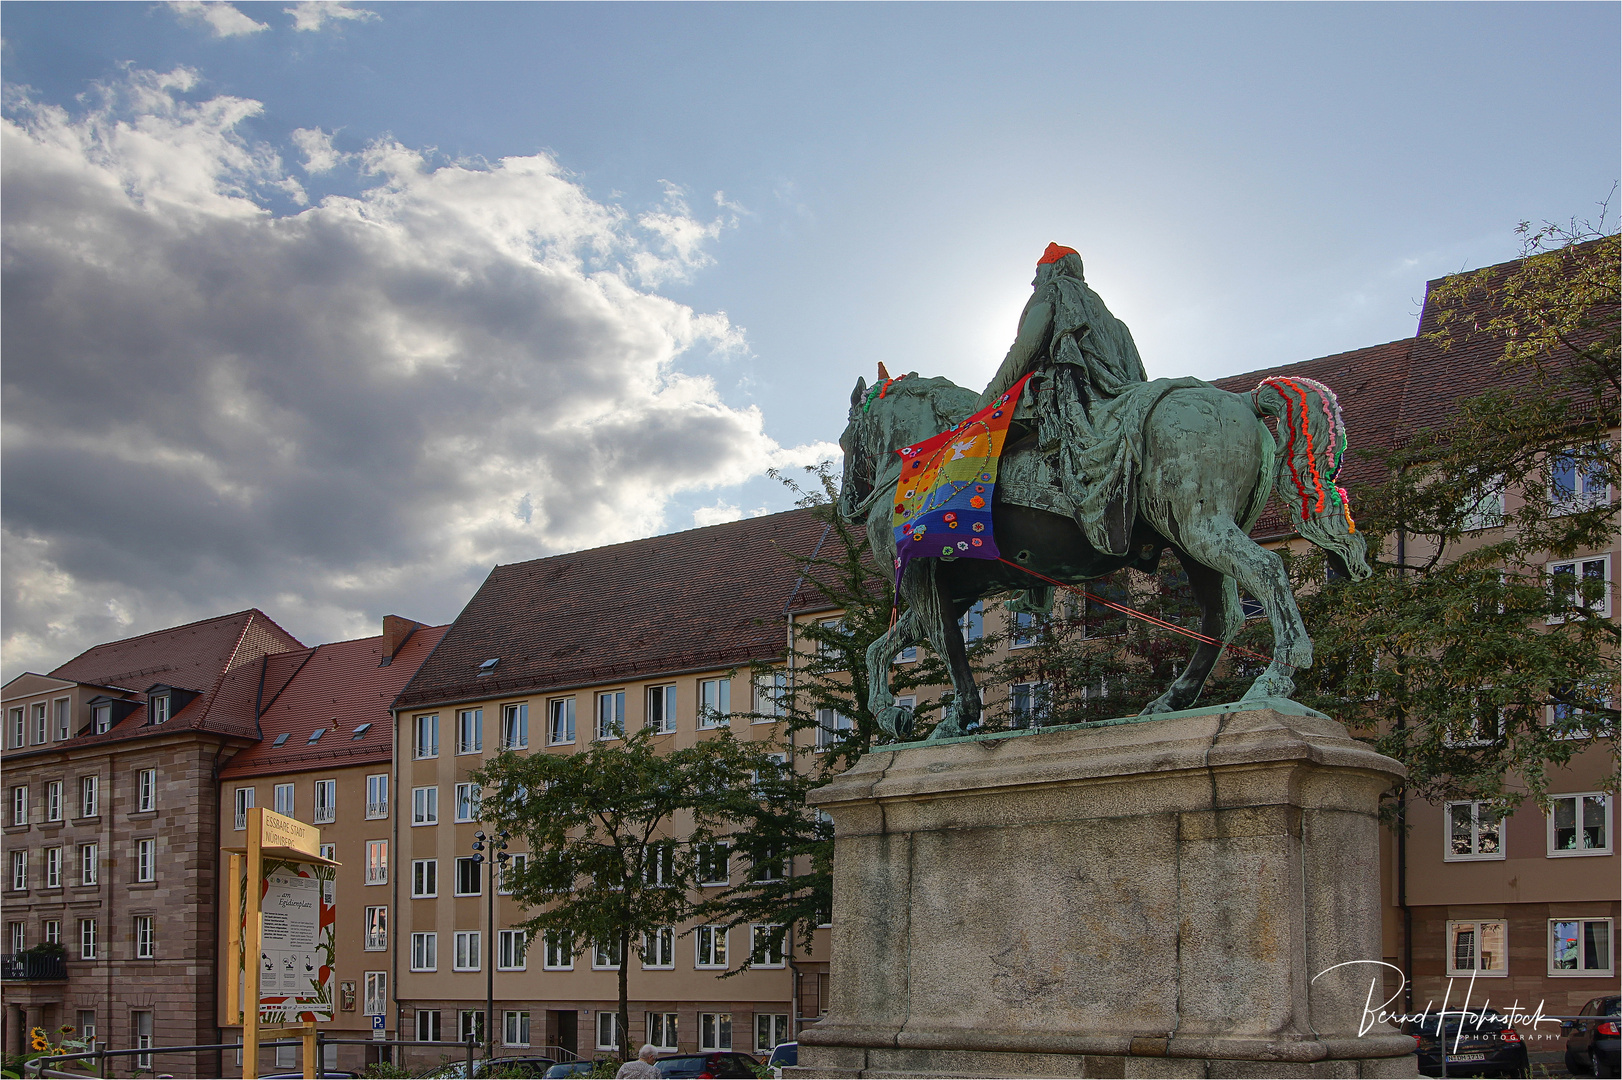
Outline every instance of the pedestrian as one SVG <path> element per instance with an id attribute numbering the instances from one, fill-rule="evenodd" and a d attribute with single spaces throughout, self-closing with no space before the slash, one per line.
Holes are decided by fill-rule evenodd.
<path id="1" fill-rule="evenodd" d="M 648 1078 L 656 1078 L 661 1075 L 653 1063 L 658 1051 L 652 1044 L 644 1044 L 639 1051 L 638 1059 L 624 1063 L 616 1074 L 616 1078 L 635 1078 L 641 1080 Z"/>

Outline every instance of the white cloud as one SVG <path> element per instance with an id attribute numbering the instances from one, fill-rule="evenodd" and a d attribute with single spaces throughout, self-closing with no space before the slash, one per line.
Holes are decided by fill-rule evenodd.
<path id="1" fill-rule="evenodd" d="M 692 513 L 694 527 L 703 527 L 742 519 L 744 515 L 737 504 L 730 504 L 718 499 L 714 505 L 696 508 Z"/>
<path id="2" fill-rule="evenodd" d="M 184 22 L 208 26 L 217 37 L 231 37 L 252 34 L 268 29 L 266 24 L 258 22 L 222 0 L 169 0 L 169 6 Z"/>
<path id="3" fill-rule="evenodd" d="M 305 156 L 304 171 L 313 175 L 329 172 L 345 160 L 346 155 L 334 149 L 331 134 L 319 128 L 308 129 L 300 127 L 291 133 L 292 140 Z"/>
<path id="4" fill-rule="evenodd" d="M 371 187 L 288 215 L 271 212 L 272 193 L 303 195 L 273 149 L 245 139 L 237 128 L 260 104 L 230 97 L 188 101 L 194 74 L 135 72 L 76 112 L 22 102 L 0 126 L 0 165 L 4 186 L 4 605 L 6 671 L 50 667 L 96 641 L 254 605 L 313 642 L 367 632 L 387 610 L 429 620 L 453 617 L 490 566 L 660 531 L 671 498 L 717 489 L 838 451 L 825 444 L 785 449 L 766 435 L 759 410 L 726 403 L 710 380 L 682 370 L 684 353 L 747 350 L 737 327 L 648 290 L 647 282 L 681 277 L 704 263 L 717 226 L 693 221 L 674 196 L 648 220 L 594 201 L 546 155 L 447 165 L 395 142 L 377 143 L 347 163 L 318 128 L 294 137 L 311 168 L 355 163 L 371 171 Z M 738 512 L 723 499 L 700 514 Z"/>
<path id="5" fill-rule="evenodd" d="M 295 30 L 309 32 L 322 30 L 329 22 L 354 21 L 367 21 L 381 18 L 375 11 L 353 7 L 347 0 L 300 0 L 294 7 L 284 8 L 284 12 L 292 16 Z"/>

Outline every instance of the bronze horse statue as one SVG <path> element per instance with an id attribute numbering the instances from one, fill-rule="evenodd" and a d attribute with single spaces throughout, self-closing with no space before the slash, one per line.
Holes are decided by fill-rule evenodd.
<path id="1" fill-rule="evenodd" d="M 1281 559 L 1248 536 L 1275 486 L 1293 485 L 1300 497 L 1299 533 L 1327 551 L 1332 564 L 1355 580 L 1369 576 L 1365 545 L 1333 480 L 1344 448 L 1344 429 L 1332 393 L 1312 380 L 1268 379 L 1247 397 L 1201 383 L 1165 390 L 1143 420 L 1130 543 L 1124 555 L 1108 555 L 1091 546 L 1072 515 L 1054 511 L 1051 500 L 1022 498 L 999 478 L 992 509 L 995 541 L 1006 560 L 919 558 L 908 563 L 898 585 L 899 619 L 867 651 L 871 711 L 885 732 L 905 738 L 912 732 L 912 715 L 897 705 L 889 683 L 890 666 L 900 650 L 927 641 L 949 666 L 955 697 L 930 738 L 961 736 L 978 721 L 981 707 L 958 621 L 978 599 L 994 594 L 1048 587 L 1026 570 L 1066 585 L 1090 582 L 1125 566 L 1152 571 L 1166 547 L 1180 559 L 1202 613 L 1200 633 L 1222 644 L 1199 643 L 1179 677 L 1139 715 L 1184 709 L 1192 706 L 1224 646 L 1244 624 L 1238 585 L 1261 603 L 1274 632 L 1272 661 L 1240 700 L 1288 697 L 1294 691 L 1293 672 L 1312 665 L 1312 648 Z M 901 471 L 896 452 L 955 426 L 976 409 L 977 395 L 944 379 L 920 379 L 914 374 L 890 381 L 879 397 L 860 378 L 852 395 L 848 425 L 840 439 L 845 461 L 838 509 L 849 521 L 865 521 L 870 547 L 881 565 L 894 566 L 893 483 Z M 1002 477 L 1027 473 L 1046 454 L 1033 437 L 1011 434 L 1000 461 Z M 1278 417 L 1277 438 L 1261 417 Z"/>

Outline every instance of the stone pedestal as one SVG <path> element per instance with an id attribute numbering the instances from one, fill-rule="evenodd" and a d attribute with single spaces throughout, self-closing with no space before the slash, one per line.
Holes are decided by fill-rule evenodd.
<path id="1" fill-rule="evenodd" d="M 800 1076 L 1381 1077 L 1414 1075 L 1413 1040 L 1379 1023 L 1358 1034 L 1372 984 L 1376 1009 L 1382 1000 L 1377 801 L 1402 775 L 1402 766 L 1350 739 L 1340 725 L 1283 700 L 1268 708 L 1228 706 L 1142 722 L 960 739 L 871 753 L 813 797 L 836 822 L 831 1012 L 800 1035 Z"/>

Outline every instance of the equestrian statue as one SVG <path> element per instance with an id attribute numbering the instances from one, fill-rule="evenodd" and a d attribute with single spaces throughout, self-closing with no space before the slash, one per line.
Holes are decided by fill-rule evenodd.
<path id="1" fill-rule="evenodd" d="M 1355 529 L 1344 490 L 1334 485 L 1347 440 L 1334 393 L 1313 379 L 1267 378 L 1248 394 L 1233 394 L 1193 378 L 1148 380 L 1130 332 L 1085 282 L 1081 257 L 1074 250 L 1051 243 L 1042 258 L 1012 347 L 983 394 L 915 373 L 856 385 L 843 435 L 844 469 L 838 509 L 849 521 L 865 523 L 871 550 L 896 572 L 898 618 L 867 650 L 871 711 L 885 732 L 905 739 L 913 731 L 910 711 L 897 705 L 889 684 L 890 665 L 901 650 L 926 641 L 948 664 L 955 695 L 930 739 L 967 735 L 982 711 L 958 620 L 980 598 L 1013 592 L 1015 610 L 1048 611 L 1055 585 L 1078 586 L 1126 567 L 1151 573 L 1168 547 L 1180 560 L 1202 612 L 1199 644 L 1179 676 L 1140 715 L 1190 708 L 1222 650 L 1243 625 L 1238 585 L 1261 604 L 1273 628 L 1273 658 L 1240 700 L 1253 702 L 1293 694 L 1292 674 L 1312 663 L 1312 647 L 1280 558 L 1248 536 L 1275 486 L 1295 494 L 1299 534 L 1324 549 L 1332 565 L 1355 580 L 1370 575 L 1363 538 Z M 1276 437 L 1262 418 L 1276 418 Z"/>

